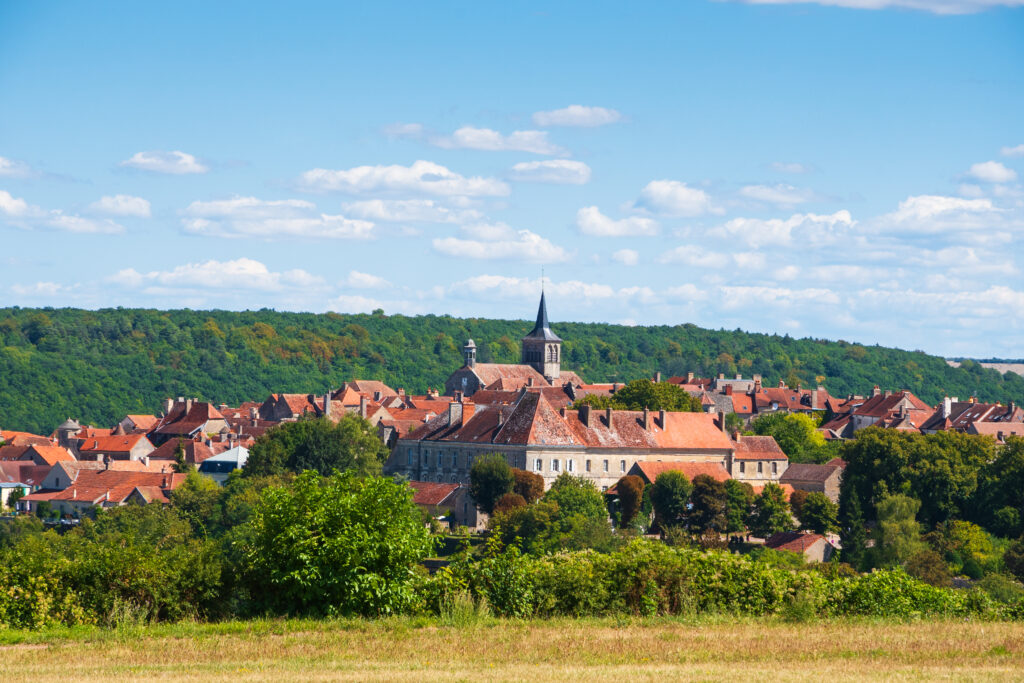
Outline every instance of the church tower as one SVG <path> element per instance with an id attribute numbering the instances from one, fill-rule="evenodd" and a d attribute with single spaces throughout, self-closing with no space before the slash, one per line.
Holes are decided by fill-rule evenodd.
<path id="1" fill-rule="evenodd" d="M 550 382 L 554 384 L 560 377 L 561 346 L 562 340 L 552 332 L 549 325 L 544 294 L 542 291 L 536 322 L 532 331 L 522 339 L 522 363 L 533 367 Z"/>

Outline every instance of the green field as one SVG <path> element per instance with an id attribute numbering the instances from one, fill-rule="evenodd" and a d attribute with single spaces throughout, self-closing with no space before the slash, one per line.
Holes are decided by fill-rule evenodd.
<path id="1" fill-rule="evenodd" d="M 335 621 L 262 621 L 204 625 L 187 624 L 107 630 L 92 629 L 43 632 L 0 632 L 0 672 L 5 680 L 105 680 L 130 678 L 256 680 L 553 680 L 622 681 L 645 680 L 818 680 L 1021 679 L 1024 674 L 1024 624 L 938 621 L 904 623 L 844 620 L 791 624 L 775 620 L 721 619 L 692 620 L 610 620 L 492 621 L 461 628 L 442 625 L 435 620 Z"/>

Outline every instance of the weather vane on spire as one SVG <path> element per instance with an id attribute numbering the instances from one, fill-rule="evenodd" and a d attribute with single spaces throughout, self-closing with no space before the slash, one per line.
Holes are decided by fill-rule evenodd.
<path id="1" fill-rule="evenodd" d="M 541 269 L 542 271 L 541 283 L 542 285 L 542 294 L 544 293 L 545 285 L 545 280 L 544 269 L 543 265 Z"/>

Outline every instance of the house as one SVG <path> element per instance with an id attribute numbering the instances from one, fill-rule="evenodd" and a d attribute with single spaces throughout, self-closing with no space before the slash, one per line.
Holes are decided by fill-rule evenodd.
<path id="1" fill-rule="evenodd" d="M 995 439 L 998 444 L 1005 444 L 1007 437 L 1012 436 L 1024 438 L 1024 423 L 975 422 L 972 422 L 967 429 L 967 434 L 984 435 L 989 436 Z"/>
<path id="2" fill-rule="evenodd" d="M 46 445 L 35 444 L 23 446 L 6 446 L 0 447 L 0 461 L 26 461 L 41 466 L 51 466 L 62 461 L 75 459 L 68 449 L 55 445 L 47 440 Z"/>
<path id="3" fill-rule="evenodd" d="M 0 430 L 0 444 L 7 446 L 47 445 L 52 444 L 52 441 L 47 437 L 26 432 L 7 430 Z"/>
<path id="4" fill-rule="evenodd" d="M 165 399 L 165 413 L 158 427 L 150 433 L 150 441 L 158 446 L 172 439 L 181 438 L 191 439 L 206 434 L 217 434 L 227 423 L 225 418 L 212 404 L 192 399 L 178 398 L 177 402 Z"/>
<path id="5" fill-rule="evenodd" d="M 730 478 L 729 474 L 721 464 L 712 462 L 675 462 L 653 461 L 639 461 L 632 466 L 625 476 L 631 475 L 638 476 L 644 481 L 645 485 L 653 484 L 662 473 L 669 471 L 676 471 L 684 474 L 691 482 L 696 476 L 705 475 L 709 476 L 717 481 L 724 482 Z"/>
<path id="6" fill-rule="evenodd" d="M 161 418 L 153 415 L 128 414 L 118 424 L 125 434 L 136 433 L 147 433 L 153 430 L 159 425 Z"/>
<path id="7" fill-rule="evenodd" d="M 955 398 L 946 397 L 933 413 L 920 427 L 921 432 L 928 434 L 944 431 L 956 431 L 968 433 L 990 433 L 987 428 L 972 431 L 972 426 L 980 424 L 1015 425 L 1019 428 L 1024 422 L 1024 410 L 1011 402 L 1007 407 L 1000 404 L 981 403 L 972 398 L 968 401 L 962 402 Z M 1002 430 L 1008 434 L 1011 430 Z"/>
<path id="8" fill-rule="evenodd" d="M 585 405 L 578 410 L 556 409 L 542 393 L 523 389 L 514 404 L 478 404 L 464 399 L 450 403 L 448 410 L 432 419 L 411 434 L 401 437 L 385 466 L 385 472 L 403 474 L 412 480 L 457 483 L 468 483 L 469 469 L 475 457 L 488 453 L 501 453 L 512 466 L 541 474 L 547 487 L 563 472 L 589 478 L 602 490 L 612 486 L 637 462 L 649 461 L 717 463 L 728 471 L 734 449 L 732 440 L 725 434 L 721 418 L 703 413 L 657 411 L 595 410 Z"/>
<path id="9" fill-rule="evenodd" d="M 488 515 L 478 510 L 466 486 L 457 484 L 417 481 L 409 481 L 408 485 L 413 489 L 413 503 L 435 518 L 449 516 L 449 524 L 453 526 L 457 525 L 479 531 L 486 529 L 488 519 Z"/>
<path id="10" fill-rule="evenodd" d="M 44 480 L 53 468 L 73 461 L 65 461 L 54 466 L 44 465 L 38 465 L 31 461 L 0 461 L 0 483 L 19 483 L 28 485 L 32 492 L 41 488 Z"/>
<path id="11" fill-rule="evenodd" d="M 233 471 L 242 469 L 247 461 L 250 451 L 246 448 L 237 446 L 217 455 L 207 458 L 200 463 L 198 471 L 221 485 L 225 482 Z"/>
<path id="12" fill-rule="evenodd" d="M 186 474 L 123 471 L 105 469 L 101 470 L 81 470 L 71 485 L 61 490 L 43 489 L 23 497 L 18 503 L 19 512 L 32 512 L 40 502 L 46 501 L 61 515 L 80 516 L 89 512 L 95 507 L 116 507 L 132 502 L 167 502 L 169 493 L 184 482 Z"/>
<path id="13" fill-rule="evenodd" d="M 149 463 L 160 462 L 173 463 L 177 461 L 179 447 L 184 454 L 185 462 L 192 465 L 198 465 L 207 459 L 213 457 L 219 453 L 229 449 L 231 446 L 230 442 L 215 443 L 211 441 L 181 438 L 167 441 L 147 455 Z"/>
<path id="14" fill-rule="evenodd" d="M 795 532 L 783 532 L 775 534 L 766 539 L 764 545 L 770 549 L 802 553 L 807 562 L 829 562 L 835 554 L 837 549 L 827 538 L 819 534 Z"/>
<path id="15" fill-rule="evenodd" d="M 144 433 L 137 432 L 103 437 L 87 438 L 78 445 L 79 459 L 86 460 L 101 460 L 108 458 L 115 460 L 140 460 L 153 452 L 155 448 Z"/>
<path id="16" fill-rule="evenodd" d="M 840 486 L 845 463 L 837 458 L 825 464 L 791 463 L 778 481 L 798 490 L 823 493 L 834 502 L 838 502 Z"/>
<path id="17" fill-rule="evenodd" d="M 779 481 L 789 466 L 789 459 L 772 436 L 748 436 L 736 434 L 734 438 L 734 453 L 731 464 L 732 469 L 730 473 L 733 478 L 753 484 Z"/>

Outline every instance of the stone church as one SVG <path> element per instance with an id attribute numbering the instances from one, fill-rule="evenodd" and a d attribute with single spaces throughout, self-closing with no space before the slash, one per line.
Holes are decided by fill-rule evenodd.
<path id="1" fill-rule="evenodd" d="M 457 392 L 467 399 L 481 389 L 507 391 L 517 391 L 526 386 L 542 387 L 547 386 L 559 387 L 569 384 L 579 386 L 584 383 L 576 373 L 561 369 L 562 340 L 551 330 L 547 314 L 545 297 L 542 292 L 534 329 L 521 339 L 521 363 L 515 364 L 477 363 L 476 358 L 477 348 L 473 340 L 469 339 L 464 347 L 464 365 L 450 376 L 445 384 L 445 395 L 455 396 Z"/>

